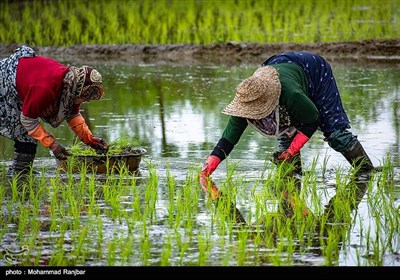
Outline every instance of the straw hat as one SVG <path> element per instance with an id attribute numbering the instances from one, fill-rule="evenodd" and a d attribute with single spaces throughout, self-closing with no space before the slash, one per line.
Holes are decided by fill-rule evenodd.
<path id="1" fill-rule="evenodd" d="M 276 69 L 270 66 L 264 66 L 256 70 L 254 74 L 243 81 L 236 87 L 236 94 L 231 103 L 221 112 L 227 115 L 236 116 L 251 119 L 261 119 L 267 116 L 278 106 L 281 89 L 281 85 L 279 79 L 279 75 Z"/>

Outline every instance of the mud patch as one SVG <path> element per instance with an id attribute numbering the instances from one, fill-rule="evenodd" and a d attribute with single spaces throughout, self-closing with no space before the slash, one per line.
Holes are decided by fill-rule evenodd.
<path id="1" fill-rule="evenodd" d="M 191 65 L 214 64 L 230 65 L 245 64 L 260 64 L 267 58 L 277 53 L 291 51 L 308 51 L 318 53 L 331 62 L 350 63 L 383 63 L 400 64 L 400 40 L 368 40 L 364 41 L 322 43 L 306 44 L 280 43 L 273 44 L 269 43 L 262 44 L 257 43 L 237 43 L 233 42 L 205 45 L 182 44 L 164 45 L 125 44 L 121 45 L 74 45 L 66 47 L 50 46 L 32 46 L 38 54 L 51 57 L 72 63 L 79 63 L 83 62 L 92 64 L 106 63 L 117 64 L 138 64 L 142 63 L 161 64 L 169 63 L 183 65 L 187 64 Z M 12 53 L 15 48 L 22 44 L 0 44 L 0 58 L 5 57 Z"/>

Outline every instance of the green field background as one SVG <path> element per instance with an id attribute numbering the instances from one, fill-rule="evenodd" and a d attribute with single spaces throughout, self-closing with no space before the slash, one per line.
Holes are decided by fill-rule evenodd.
<path id="1" fill-rule="evenodd" d="M 308 43 L 367 40 L 372 39 L 399 39 L 400 17 L 400 0 L 251 0 L 131 0 L 39 1 L 17 1 L 3 0 L 0 4 L 0 44 L 21 43 L 39 46 L 66 46 L 80 44 L 205 44 L 232 42 L 274 43 Z"/>

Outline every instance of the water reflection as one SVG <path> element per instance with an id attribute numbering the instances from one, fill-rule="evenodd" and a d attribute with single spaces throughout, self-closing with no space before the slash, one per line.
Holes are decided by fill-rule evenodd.
<path id="1" fill-rule="evenodd" d="M 180 227 L 176 232 L 167 226 L 176 222 L 173 209 L 175 201 L 187 199 L 191 194 L 184 193 L 196 185 L 186 183 L 187 172 L 201 166 L 223 131 L 228 117 L 219 112 L 232 100 L 237 83 L 253 73 L 257 65 L 224 66 L 134 65 L 98 64 L 97 68 L 102 72 L 107 93 L 105 99 L 82 108 L 92 132 L 111 142 L 121 137 L 135 138 L 148 152 L 142 166 L 142 177 L 149 175 L 146 160 L 155 167 L 159 180 L 155 205 L 155 215 L 149 218 L 147 241 L 152 243 L 149 264 L 159 265 L 160 254 L 165 246 L 164 239 L 176 238 L 173 234 L 180 234 L 182 241 L 188 242 L 194 252 L 200 244 L 185 235 L 185 226 Z M 305 250 L 297 236 L 281 236 L 276 232 L 274 242 L 280 238 L 292 238 L 301 250 L 293 254 L 295 264 L 307 263 L 312 265 L 325 264 L 324 256 L 320 256 L 320 246 L 332 246 L 323 238 L 325 233 L 339 231 L 346 227 L 347 234 L 332 243 L 338 252 L 332 261 L 345 265 L 356 265 L 361 261 L 348 259 L 339 247 L 345 245 L 346 251 L 358 255 L 364 245 L 362 239 L 365 228 L 373 230 L 378 237 L 386 236 L 381 231 L 386 222 L 386 217 L 380 217 L 379 208 L 375 210 L 365 200 L 365 185 L 354 184 L 348 187 L 361 190 L 353 195 L 354 200 L 347 200 L 346 191 L 336 188 L 337 177 L 345 176 L 347 169 L 336 174 L 336 169 L 341 166 L 345 169 L 350 167 L 340 154 L 333 152 L 316 134 L 304 148 L 303 169 L 307 171 L 312 165 L 316 166 L 316 181 L 310 186 L 292 189 L 291 194 L 279 189 L 268 189 L 267 193 L 275 196 L 267 201 L 276 203 L 276 211 L 265 211 L 264 223 L 254 220 L 254 196 L 261 186 L 255 186 L 276 167 L 268 161 L 276 147 L 275 138 L 265 138 L 248 128 L 237 147 L 230 156 L 213 175 L 218 185 L 225 182 L 230 166 L 235 165 L 238 174 L 244 178 L 242 185 L 238 185 L 238 195 L 234 205 L 248 225 L 254 227 L 246 233 L 274 232 L 274 223 L 290 221 L 294 211 L 306 211 L 302 221 L 309 219 L 308 214 L 315 218 L 325 219 L 323 229 L 316 223 L 309 233 L 317 244 L 310 244 Z M 399 101 L 400 69 L 392 67 L 369 67 L 336 65 L 332 64 L 346 112 L 352 121 L 352 130 L 362 142 L 374 165 L 379 166 L 388 153 L 395 165 L 394 188 L 385 188 L 385 182 L 373 186 L 372 193 L 383 192 L 388 201 L 393 201 L 393 206 L 398 212 L 399 202 L 398 161 L 400 149 Z M 135 217 L 134 206 L 140 209 L 146 205 L 146 200 L 138 200 L 133 206 L 131 182 L 109 181 L 111 188 L 104 188 L 102 183 L 94 189 L 96 201 L 84 201 L 83 209 L 89 205 L 95 208 L 102 219 L 96 227 L 104 229 L 105 241 L 114 241 L 114 233 L 121 234 L 129 242 L 142 239 L 142 233 L 137 231 L 145 221 Z M 209 265 L 221 261 L 217 264 L 237 265 L 237 261 L 230 258 L 229 253 L 236 252 L 241 244 L 225 242 L 232 236 L 218 236 L 204 198 L 200 198 L 197 204 L 185 213 L 185 223 L 193 223 L 198 237 L 210 238 L 220 245 L 209 249 Z M 62 217 L 61 213 L 53 213 L 42 204 L 38 215 L 42 226 L 40 240 L 43 244 L 35 250 L 50 250 L 55 238 L 49 228 L 60 226 L 58 230 L 67 232 L 68 222 L 73 217 Z M 272 249 L 267 246 L 253 250 L 252 244 L 247 244 L 250 256 L 246 264 L 271 265 Z M 55 162 L 44 148 L 38 147 L 37 169 L 45 168 L 49 183 L 53 188 Z M 5 245 L 15 242 L 18 230 L 17 221 L 12 218 L 14 210 L 11 206 L 2 213 L 9 227 L 2 237 Z M 73 145 L 75 136 L 65 124 L 64 129 L 50 130 L 64 146 Z M 200 259 L 197 253 L 185 253 L 186 261 L 181 261 L 179 252 L 174 252 L 169 263 L 175 265 L 190 265 Z M 1 158 L 6 165 L 13 155 L 12 142 L 0 137 Z M 76 178 L 68 187 L 72 194 L 94 186 Z M 129 265 L 141 265 L 141 243 L 131 245 L 138 250 L 133 252 Z M 89 264 L 107 264 L 107 255 L 98 256 L 90 251 L 87 259 Z M 113 219 L 113 211 L 122 209 L 136 224 Z M 119 201 L 107 201 L 108 191 L 120 191 Z M 392 236 L 393 251 L 398 251 L 398 229 Z M 171 195 L 169 173 L 174 176 L 176 197 Z M 319 198 L 317 205 L 300 196 L 303 192 L 311 192 L 307 197 Z M 146 196 L 145 182 L 139 182 L 140 199 Z M 351 211 L 341 209 L 346 200 L 350 201 Z M 67 239 L 65 245 L 66 251 L 74 249 Z M 87 216 L 82 212 L 82 225 L 86 225 Z M 57 199 L 57 193 L 50 193 L 48 199 Z M 50 214 L 54 219 L 60 225 L 50 224 Z M 321 210 L 319 205 L 327 204 L 328 208 Z M 92 233 L 91 241 L 99 237 Z M 258 251 L 258 261 L 252 256 Z M 395 227 L 399 221 L 391 221 Z M 122 188 L 126 182 L 128 189 Z"/>
<path id="2" fill-rule="evenodd" d="M 98 65 L 99 70 L 103 73 L 106 90 L 106 99 L 82 108 L 92 130 L 109 141 L 122 137 L 135 138 L 148 150 L 148 154 L 156 158 L 205 158 L 222 132 L 227 117 L 219 112 L 233 98 L 235 86 L 254 71 L 255 65 L 228 66 L 200 66 L 138 65 L 131 66 L 123 65 Z M 379 166 L 383 156 L 388 152 L 396 157 L 399 153 L 399 130 L 398 111 L 400 70 L 393 68 L 366 68 L 354 66 L 348 67 L 333 64 L 334 70 L 347 114 L 352 121 L 352 130 L 359 138 L 374 164 Z M 241 159 L 254 159 L 267 156 L 274 148 L 276 139 L 266 139 L 249 128 L 230 157 Z M 304 162 L 309 164 L 316 155 L 325 155 L 331 157 L 330 164 L 347 164 L 338 154 L 329 150 L 325 143 L 321 143 L 317 136 L 305 146 L 307 157 Z M 75 136 L 64 123 L 63 128 L 52 132 L 65 146 L 72 145 Z M 0 139 L 2 158 L 11 158 L 12 148 L 6 139 Z M 49 157 L 47 149 L 39 148 L 38 156 Z"/>
<path id="3" fill-rule="evenodd" d="M 298 257 L 294 257 L 293 261 L 296 262 L 311 265 L 317 258 L 324 259 L 324 265 L 338 265 L 340 254 L 345 243 L 350 241 L 350 232 L 353 227 L 353 219 L 357 208 L 367 190 L 368 185 L 368 181 L 356 181 L 352 180 L 345 185 L 336 187 L 336 193 L 331 197 L 324 210 L 320 213 L 317 211 L 313 212 L 308 206 L 307 201 L 303 199 L 301 194 L 302 184 L 301 178 L 292 175 L 282 179 L 280 186 L 274 186 L 275 196 L 277 203 L 277 207 L 276 212 L 264 213 L 261 218 L 248 227 L 253 233 L 253 238 L 264 238 L 268 240 L 272 235 L 273 247 L 282 256 L 289 252 Z M 287 248 L 282 249 L 280 243 L 286 244 Z"/>

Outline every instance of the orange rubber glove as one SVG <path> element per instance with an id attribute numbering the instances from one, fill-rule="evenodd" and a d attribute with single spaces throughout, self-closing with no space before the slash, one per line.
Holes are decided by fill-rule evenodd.
<path id="1" fill-rule="evenodd" d="M 85 120 L 81 114 L 78 114 L 78 115 L 71 119 L 68 123 L 71 128 L 80 140 L 85 144 L 96 150 L 97 153 L 107 153 L 109 146 L 106 142 L 106 141 L 100 138 L 94 137 L 93 137 L 92 133 L 87 125 Z"/>
<path id="2" fill-rule="evenodd" d="M 294 155 L 298 153 L 303 146 L 309 141 L 309 138 L 301 132 L 299 131 L 294 138 L 291 143 L 288 149 L 281 154 L 278 158 L 280 160 L 290 160 Z"/>
<path id="3" fill-rule="evenodd" d="M 29 131 L 28 130 L 28 135 L 29 135 L 38 141 L 45 147 L 49 148 L 55 141 L 55 140 L 54 136 L 48 133 L 43 126 L 39 123 L 33 130 Z"/>
<path id="4" fill-rule="evenodd" d="M 203 167 L 199 177 L 200 177 L 200 184 L 205 193 L 210 196 L 212 200 L 214 200 L 220 197 L 221 193 L 214 182 L 211 180 L 210 176 L 215 170 L 217 168 L 221 161 L 218 157 L 214 155 L 210 155 L 207 159 L 206 162 Z"/>
<path id="5" fill-rule="evenodd" d="M 71 155 L 62 145 L 58 144 L 53 135 L 52 135 L 45 130 L 43 126 L 39 123 L 33 130 L 29 131 L 28 130 L 28 134 L 38 141 L 45 147 L 50 148 L 56 158 L 60 160 L 64 160 L 69 156 Z"/>
<path id="6" fill-rule="evenodd" d="M 92 140 L 93 136 L 92 133 L 87 125 L 85 120 L 81 114 L 78 114 L 78 115 L 71 119 L 68 123 L 68 124 L 74 132 L 76 135 L 83 143 L 88 145 Z"/>

